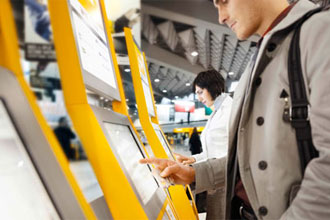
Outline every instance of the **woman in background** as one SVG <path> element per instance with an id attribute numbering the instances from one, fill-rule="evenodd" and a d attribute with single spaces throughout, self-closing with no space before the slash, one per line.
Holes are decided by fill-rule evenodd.
<path id="1" fill-rule="evenodd" d="M 224 93 L 225 83 L 223 78 L 220 73 L 214 70 L 209 70 L 204 72 L 200 72 L 195 79 L 193 83 L 193 91 L 197 96 L 199 101 L 208 107 L 212 108 L 213 111 L 201 135 L 202 151 L 201 153 L 187 157 L 176 153 L 177 160 L 182 163 L 187 165 L 200 162 L 207 159 L 224 157 L 227 155 L 228 143 L 228 123 L 231 110 L 232 99 L 229 95 Z M 208 191 L 207 198 L 207 204 L 206 208 L 207 214 L 206 220 L 215 219 L 224 219 L 224 210 L 225 195 L 224 188 L 212 191 Z"/>
<path id="2" fill-rule="evenodd" d="M 197 129 L 198 128 L 194 127 L 193 131 L 189 140 L 189 149 L 192 155 L 198 154 L 202 152 L 202 146 L 199 135 L 197 131 Z"/>

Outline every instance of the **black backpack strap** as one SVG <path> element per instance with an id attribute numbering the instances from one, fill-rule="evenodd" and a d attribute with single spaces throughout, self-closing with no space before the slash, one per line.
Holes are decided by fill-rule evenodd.
<path id="1" fill-rule="evenodd" d="M 299 44 L 300 40 L 300 30 L 302 25 L 308 18 L 317 13 L 328 8 L 329 7 L 320 7 L 309 12 L 297 22 L 294 26 L 294 32 L 293 37 L 291 41 L 289 52 L 288 61 L 288 76 L 290 88 L 291 100 L 291 104 L 290 119 L 292 127 L 295 129 L 301 166 L 302 175 L 303 175 L 306 167 L 310 160 L 318 156 L 318 152 L 315 148 L 313 144 L 311 132 L 311 128 L 309 120 L 309 103 L 307 98 L 303 75 L 302 72 L 300 54 L 300 48 Z"/>

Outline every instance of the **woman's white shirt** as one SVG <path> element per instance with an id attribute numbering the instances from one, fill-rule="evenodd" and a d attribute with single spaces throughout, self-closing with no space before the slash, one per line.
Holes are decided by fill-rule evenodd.
<path id="1" fill-rule="evenodd" d="M 206 124 L 204 129 L 201 135 L 201 140 L 203 152 L 199 154 L 193 155 L 197 162 L 199 162 L 211 158 L 218 158 L 223 157 L 227 155 L 228 145 L 228 124 L 231 110 L 232 102 L 232 98 L 227 94 L 222 94 L 215 99 L 214 104 L 214 110 Z"/>

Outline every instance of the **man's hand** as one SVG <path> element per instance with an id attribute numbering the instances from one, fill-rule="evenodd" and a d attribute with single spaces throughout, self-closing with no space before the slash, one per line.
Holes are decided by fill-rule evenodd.
<path id="1" fill-rule="evenodd" d="M 142 164 L 146 164 L 146 163 L 150 164 L 154 164 L 158 170 L 159 169 L 161 171 L 160 176 L 164 178 L 168 177 L 173 180 L 174 184 L 180 184 L 184 185 L 192 183 L 195 179 L 195 171 L 193 167 L 188 166 L 181 164 L 178 162 L 166 159 L 152 158 L 147 158 L 145 159 L 141 159 L 139 162 Z"/>
<path id="2" fill-rule="evenodd" d="M 176 157 L 177 161 L 185 165 L 189 165 L 195 163 L 196 161 L 194 157 L 189 157 L 176 153 L 174 153 L 175 157 Z"/>

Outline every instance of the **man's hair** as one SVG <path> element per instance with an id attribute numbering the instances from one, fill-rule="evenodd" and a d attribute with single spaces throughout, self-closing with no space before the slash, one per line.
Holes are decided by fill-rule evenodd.
<path id="1" fill-rule="evenodd" d="M 214 101 L 222 92 L 224 92 L 225 85 L 225 81 L 224 79 L 218 71 L 211 69 L 213 70 L 209 70 L 201 72 L 200 72 L 194 80 L 193 83 L 192 90 L 194 94 L 196 91 L 196 86 L 197 86 L 203 89 L 207 89 Z"/>

